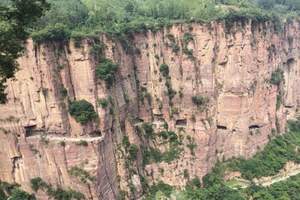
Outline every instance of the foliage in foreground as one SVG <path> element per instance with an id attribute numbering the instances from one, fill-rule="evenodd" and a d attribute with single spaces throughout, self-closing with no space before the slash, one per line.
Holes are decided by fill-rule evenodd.
<path id="1" fill-rule="evenodd" d="M 55 188 L 51 185 L 47 183 L 39 177 L 37 177 L 32 179 L 31 180 L 31 188 L 36 192 L 40 190 L 41 190 L 47 193 L 47 195 L 55 200 L 81 200 L 85 199 L 84 195 L 82 193 L 75 191 L 71 189 L 66 190 L 59 187 Z"/>
<path id="2" fill-rule="evenodd" d="M 20 189 L 18 185 L 14 184 L 10 184 L 5 182 L 1 182 L 0 180 L 0 200 L 36 200 L 35 196 L 24 191 Z"/>
<path id="3" fill-rule="evenodd" d="M 300 145 L 300 121 L 289 121 L 289 132 L 282 136 L 278 136 L 270 141 L 270 143 L 260 152 L 252 158 L 248 160 L 242 159 L 236 159 L 223 163 L 217 163 L 212 172 L 204 177 L 202 183 L 196 178 L 190 180 L 183 191 L 176 191 L 175 188 L 169 187 L 161 187 L 157 188 L 156 185 L 151 187 L 147 195 L 149 200 L 159 197 L 163 199 L 173 195 L 177 199 L 188 200 L 238 200 L 246 200 L 250 199 L 257 200 L 299 200 L 300 186 L 300 174 L 283 181 L 275 183 L 268 187 L 263 187 L 252 184 L 248 188 L 242 189 L 233 189 L 223 178 L 226 170 L 239 170 L 244 178 L 250 180 L 255 177 L 269 176 L 277 174 L 281 168 L 282 169 L 286 162 L 290 161 L 299 162 L 299 153 L 297 149 Z"/>
<path id="4" fill-rule="evenodd" d="M 4 91 L 6 87 L 4 84 L 8 78 L 12 78 L 17 70 L 17 64 L 16 59 L 21 56 L 24 49 L 24 43 L 29 35 L 27 30 L 30 25 L 40 17 L 48 7 L 48 5 L 45 0 L 29 0 L 23 1 L 11 0 L 6 3 L 2 1 L 0 3 L 0 103 L 5 103 L 6 99 L 6 95 Z"/>
<path id="5" fill-rule="evenodd" d="M 293 161 L 300 164 L 300 154 L 298 150 L 297 150 L 300 146 L 300 136 L 299 121 L 289 121 L 290 132 L 271 140 L 266 146 L 263 151 L 256 154 L 253 158 L 248 160 L 242 159 L 237 159 L 230 162 L 229 165 L 232 169 L 237 170 L 241 172 L 243 177 L 250 180 L 256 177 L 257 178 L 264 176 L 271 176 L 277 174 L 282 167 L 289 161 Z"/>

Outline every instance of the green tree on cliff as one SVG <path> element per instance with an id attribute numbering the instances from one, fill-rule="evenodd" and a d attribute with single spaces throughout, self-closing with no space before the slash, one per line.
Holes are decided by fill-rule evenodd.
<path id="1" fill-rule="evenodd" d="M 6 96 L 4 92 L 5 88 L 5 83 L 8 78 L 12 78 L 17 69 L 17 64 L 16 60 L 22 53 L 24 49 L 24 45 L 25 41 L 29 35 L 27 31 L 29 27 L 37 18 L 41 17 L 43 13 L 49 6 L 46 0 L 12 0 L 0 2 L 0 103 L 4 103 L 6 100 Z"/>

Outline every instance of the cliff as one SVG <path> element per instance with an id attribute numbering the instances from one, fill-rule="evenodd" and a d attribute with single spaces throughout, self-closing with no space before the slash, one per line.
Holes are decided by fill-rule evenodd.
<path id="1" fill-rule="evenodd" d="M 214 22 L 206 25 L 197 24 L 175 25 L 156 32 L 138 33 L 129 38 L 115 39 L 105 35 L 80 41 L 62 42 L 51 42 L 38 45 L 29 40 L 23 57 L 19 59 L 19 70 L 14 79 L 7 81 L 8 102 L 0 107 L 1 142 L 0 147 L 0 180 L 20 183 L 25 190 L 32 192 L 29 181 L 33 178 L 38 177 L 53 185 L 80 191 L 89 199 L 116 199 L 121 195 L 134 199 L 141 197 L 145 185 L 161 181 L 177 187 L 183 187 L 189 179 L 196 176 L 203 177 L 214 165 L 217 161 L 242 156 L 247 158 L 252 156 L 266 144 L 273 135 L 284 133 L 287 119 L 297 116 L 300 97 L 299 57 L 300 53 L 300 24 L 296 22 L 285 25 L 282 31 L 276 31 L 271 23 L 259 24 L 249 22 L 245 23 L 234 23 L 230 28 L 226 24 Z M 98 115 L 97 120 L 81 125 L 67 112 L 71 101 L 85 99 L 93 105 Z M 96 77 L 96 69 L 103 56 L 112 60 L 119 66 L 111 86 Z M 95 178 L 86 182 L 71 173 L 75 166 Z M 108 98 L 108 107 L 101 106 L 99 100 Z M 41 191 L 37 194 L 39 199 L 47 199 L 46 194 Z M 272 77 L 280 77 L 282 72 L 284 80 L 272 81 Z M 155 153 L 161 156 L 156 158 Z"/>

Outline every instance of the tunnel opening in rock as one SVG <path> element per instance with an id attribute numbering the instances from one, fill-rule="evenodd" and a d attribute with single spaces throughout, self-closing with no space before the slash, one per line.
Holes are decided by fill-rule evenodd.
<path id="1" fill-rule="evenodd" d="M 25 137 L 33 136 L 34 134 L 34 130 L 36 127 L 36 125 L 28 125 L 24 127 L 25 131 Z"/>
<path id="2" fill-rule="evenodd" d="M 295 61 L 295 59 L 294 58 L 290 58 L 287 60 L 287 64 L 290 65 L 294 63 Z"/>
<path id="3" fill-rule="evenodd" d="M 258 129 L 261 127 L 258 125 L 250 125 L 249 128 L 249 130 Z"/>
<path id="4" fill-rule="evenodd" d="M 178 126 L 187 126 L 187 120 L 185 119 L 179 119 L 178 121 L 177 119 L 175 125 Z"/>
<path id="5" fill-rule="evenodd" d="M 227 127 L 222 125 L 217 125 L 217 129 L 220 130 L 227 130 Z"/>
<path id="6" fill-rule="evenodd" d="M 102 134 L 100 130 L 98 130 L 91 132 L 89 135 L 92 137 L 98 137 L 102 136 Z"/>
<path id="7" fill-rule="evenodd" d="M 286 105 L 283 107 L 288 108 L 293 108 L 293 105 Z"/>

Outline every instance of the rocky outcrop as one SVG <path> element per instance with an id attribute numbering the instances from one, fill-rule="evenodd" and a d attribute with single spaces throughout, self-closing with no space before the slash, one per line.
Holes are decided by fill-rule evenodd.
<path id="1" fill-rule="evenodd" d="M 184 186 L 190 177 L 203 176 L 210 170 L 217 161 L 239 156 L 250 157 L 265 145 L 271 136 L 283 132 L 288 118 L 294 117 L 297 111 L 300 91 L 299 62 L 300 48 L 299 33 L 300 28 L 298 23 L 286 24 L 283 30 L 276 32 L 272 24 L 234 23 L 230 29 L 222 23 L 215 22 L 207 25 L 195 24 L 177 25 L 155 32 L 138 33 L 126 39 L 118 40 L 102 35 L 98 38 L 105 47 L 100 55 L 111 59 L 119 65 L 113 84 L 108 88 L 105 82 L 96 78 L 95 73 L 100 54 L 94 52 L 96 48 L 94 39 L 84 39 L 79 47 L 78 42 L 62 43 L 48 43 L 35 46 L 32 41 L 28 41 L 27 50 L 23 57 L 19 59 L 20 68 L 14 79 L 8 81 L 8 103 L 0 106 L 1 117 L 0 180 L 20 183 L 26 190 L 30 191 L 30 178 L 41 177 L 49 183 L 66 188 L 70 187 L 83 193 L 89 199 L 117 199 L 120 194 L 134 198 L 141 197 L 146 178 L 149 184 L 161 180 L 166 183 L 179 187 Z M 169 148 L 159 135 L 159 131 L 167 130 L 175 133 L 179 139 L 179 157 L 165 161 L 142 163 L 146 149 L 152 147 L 164 152 Z M 68 113 L 68 101 L 85 99 L 93 105 L 100 119 L 85 125 L 78 124 Z M 79 182 L 67 172 L 74 166 L 80 166 L 97 178 L 95 182 L 88 184 Z M 130 143 L 136 145 L 138 149 L 136 159 L 130 160 L 124 142 L 124 135 Z M 140 133 L 144 123 L 153 124 L 155 141 L 147 138 Z M 284 80 L 279 84 L 272 84 L 271 77 L 278 68 L 284 73 Z M 102 108 L 97 101 L 103 98 L 109 99 L 109 108 Z M 168 75 L 160 68 L 163 64 L 168 66 Z M 88 145 L 80 145 L 82 139 Z M 203 100 L 193 100 L 193 96 Z M 41 200 L 45 194 L 39 194 Z"/>

